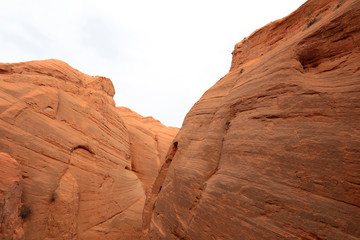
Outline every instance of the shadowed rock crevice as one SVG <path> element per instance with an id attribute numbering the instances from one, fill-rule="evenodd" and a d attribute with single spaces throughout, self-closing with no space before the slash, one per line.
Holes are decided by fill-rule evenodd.
<path id="1" fill-rule="evenodd" d="M 153 215 L 158 195 L 161 193 L 161 190 L 168 171 L 177 151 L 178 151 L 178 142 L 174 142 L 169 150 L 168 155 L 167 153 L 166 159 L 160 170 L 158 175 L 152 187 L 151 192 L 147 195 L 147 199 L 144 206 L 143 217 L 143 231 L 146 238 L 151 222 L 151 220 Z"/>
<path id="2" fill-rule="evenodd" d="M 356 8 L 355 3 L 348 3 L 353 5 L 354 9 L 347 12 L 347 14 L 343 14 L 336 17 L 330 22 L 324 26 L 324 24 L 314 32 L 299 42 L 298 47 L 298 58 L 304 70 L 316 69 L 321 64 L 330 64 L 330 68 L 322 71 L 331 71 L 342 68 L 347 65 L 345 63 L 349 56 L 355 49 L 359 50 L 360 44 L 356 36 L 360 29 L 359 24 L 349 25 L 344 28 L 341 23 L 348 22 L 360 22 L 360 10 Z"/>
<path id="3" fill-rule="evenodd" d="M 81 149 L 86 151 L 91 154 L 95 154 L 94 153 L 88 145 L 79 145 L 71 149 L 71 153 L 72 153 L 77 150 Z"/>
<path id="4" fill-rule="evenodd" d="M 167 164 L 171 163 L 177 151 L 178 147 L 178 142 L 174 142 L 171 149 L 170 153 L 168 154 L 166 158 L 165 163 L 169 163 Z"/>

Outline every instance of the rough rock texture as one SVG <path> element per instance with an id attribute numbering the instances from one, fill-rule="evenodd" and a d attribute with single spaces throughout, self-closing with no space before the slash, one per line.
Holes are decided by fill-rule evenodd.
<path id="1" fill-rule="evenodd" d="M 48 60 L 13 64 L 0 64 L 0 151 L 11 155 L 20 165 L 23 186 L 22 201 L 32 212 L 23 223 L 26 239 L 139 239 L 141 234 L 142 214 L 147 183 L 143 183 L 135 172 L 131 170 L 132 162 L 145 163 L 152 166 L 157 164 L 135 159 L 132 153 L 132 138 L 117 110 L 113 101 L 114 89 L 110 80 L 103 77 L 94 77 L 86 75 L 57 60 Z M 166 152 L 171 142 L 170 135 L 165 139 L 160 139 L 161 152 Z M 157 172 L 150 170 L 149 175 Z M 0 175 L 1 182 L 4 176 Z"/>
<path id="2" fill-rule="evenodd" d="M 16 240 L 20 239 L 24 239 L 24 232 L 22 226 L 22 220 L 20 216 L 22 190 L 21 185 L 21 176 L 18 162 L 12 158 L 7 154 L 0 152 L 0 219 L 0 239 L 12 239 Z"/>
<path id="3" fill-rule="evenodd" d="M 149 239 L 360 239 L 360 41 L 360 0 L 310 0 L 293 13 L 258 30 L 235 46 L 230 72 L 205 93 L 188 114 L 147 199 L 144 210 L 144 232 Z"/>
<path id="4" fill-rule="evenodd" d="M 124 121 L 129 133 L 130 141 L 130 148 L 132 159 L 131 166 L 131 170 L 135 172 L 142 182 L 146 192 L 150 189 L 165 159 L 166 154 L 171 144 L 179 129 L 174 127 L 166 127 L 159 121 L 151 117 L 143 117 L 130 109 L 123 107 L 118 107 L 118 112 Z"/>

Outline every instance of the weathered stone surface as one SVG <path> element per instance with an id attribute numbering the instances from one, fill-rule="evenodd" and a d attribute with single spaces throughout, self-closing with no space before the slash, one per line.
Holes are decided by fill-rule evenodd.
<path id="1" fill-rule="evenodd" d="M 149 239 L 360 239 L 360 233 L 360 20 L 360 2 L 356 0 L 334 1 L 310 0 L 293 13 L 258 30 L 235 46 L 230 72 L 207 91 L 188 113 L 146 202 L 144 212 L 144 232 Z"/>
<path id="2" fill-rule="evenodd" d="M 16 160 L 12 158 L 7 154 L 0 152 L 0 219 L 0 239 L 10 239 L 17 240 L 24 239 L 24 232 L 22 226 L 22 221 L 20 217 L 21 201 L 22 188 L 21 187 L 21 176 L 20 172 L 19 165 Z"/>
<path id="3" fill-rule="evenodd" d="M 141 180 L 146 191 L 150 189 L 165 159 L 166 154 L 171 144 L 179 129 L 174 127 L 166 127 L 159 121 L 151 117 L 143 117 L 130 109 L 123 107 L 118 107 L 117 109 L 124 122 L 129 132 L 131 156 L 132 157 L 131 164 L 131 170 L 134 171 Z"/>
<path id="4" fill-rule="evenodd" d="M 136 159 L 132 152 L 133 138 L 127 129 L 113 101 L 114 89 L 110 80 L 103 77 L 94 77 L 86 75 L 57 60 L 48 60 L 13 64 L 0 64 L 0 151 L 7 153 L 17 160 L 21 169 L 23 188 L 22 201 L 31 211 L 31 215 L 24 219 L 25 239 L 137 239 L 141 237 L 143 207 L 145 199 L 145 187 L 149 182 L 143 183 L 135 172 L 131 170 L 132 162 L 157 166 L 159 164 Z M 159 140 L 160 152 L 166 152 L 168 147 L 161 137 Z M 139 124 L 140 131 L 150 131 L 150 122 L 143 130 Z M 156 177 L 149 175 L 158 171 L 146 172 L 149 179 Z M 158 130 L 162 134 L 161 126 L 154 125 Z M 157 160 L 149 157 L 149 161 Z M 165 139 L 170 143 L 172 139 Z M 139 165 L 140 169 L 147 169 Z"/>

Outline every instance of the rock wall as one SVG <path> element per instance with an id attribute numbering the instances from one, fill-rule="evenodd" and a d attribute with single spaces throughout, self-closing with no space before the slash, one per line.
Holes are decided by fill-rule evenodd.
<path id="1" fill-rule="evenodd" d="M 235 46 L 230 72 L 207 91 L 188 113 L 147 199 L 144 210 L 144 235 L 152 239 L 360 239 L 360 66 L 360 2 L 356 0 L 310 0 L 293 13 L 258 30 Z"/>
<path id="2" fill-rule="evenodd" d="M 131 147 L 133 138 L 115 106 L 113 99 L 114 89 L 110 80 L 103 77 L 94 77 L 86 75 L 57 60 L 46 60 L 12 64 L 0 64 L 0 151 L 8 154 L 18 162 L 21 172 L 22 192 L 21 201 L 32 213 L 22 220 L 26 239 L 140 239 L 142 224 L 142 214 L 146 190 L 150 182 L 141 180 L 131 168 L 134 162 L 151 166 L 158 166 L 157 160 L 148 157 L 149 162 L 137 159 Z M 177 131 L 173 128 L 166 138 L 158 138 L 160 151 L 165 153 Z M 156 128 L 165 133 L 167 128 L 159 123 Z M 146 132 L 152 124 L 137 127 Z M 149 178 L 158 172 L 153 170 L 148 173 Z M 1 175 L 0 180 L 5 176 Z"/>
<path id="3" fill-rule="evenodd" d="M 24 239 L 24 232 L 22 226 L 22 221 L 21 216 L 25 218 L 26 210 L 26 206 L 21 204 L 22 189 L 21 174 L 18 162 L 12 158 L 7 154 L 0 152 L 0 180 L 1 178 L 0 185 L 0 239 L 12 239 L 17 240 Z"/>
<path id="4" fill-rule="evenodd" d="M 130 143 L 130 148 L 132 159 L 131 166 L 131 170 L 134 171 L 142 182 L 145 189 L 147 192 L 151 188 L 164 161 L 167 152 L 172 141 L 178 132 L 179 128 L 170 127 L 166 127 L 157 120 L 151 117 L 143 117 L 130 109 L 123 107 L 117 107 L 118 112 L 124 121 L 129 133 Z"/>

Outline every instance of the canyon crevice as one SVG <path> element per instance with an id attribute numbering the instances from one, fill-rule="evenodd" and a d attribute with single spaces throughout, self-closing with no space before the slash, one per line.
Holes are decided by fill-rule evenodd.
<path id="1" fill-rule="evenodd" d="M 116 107 L 113 98 L 115 92 L 112 82 L 106 77 L 86 75 L 59 60 L 34 61 L 0 65 L 0 239 L 32 240 L 47 239 L 246 239 L 360 239 L 360 2 L 356 0 L 309 0 L 294 12 L 257 30 L 235 45 L 230 71 L 200 97 L 186 116 L 181 129 L 165 126 L 152 117 L 144 117 L 125 107 Z"/>

